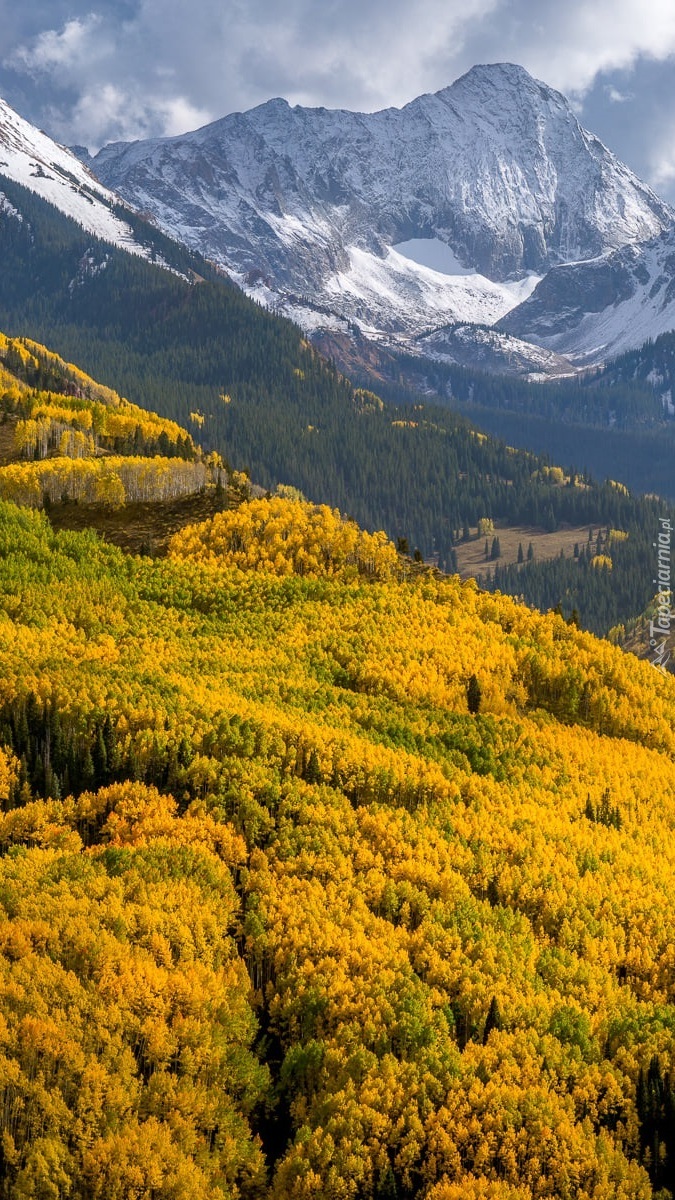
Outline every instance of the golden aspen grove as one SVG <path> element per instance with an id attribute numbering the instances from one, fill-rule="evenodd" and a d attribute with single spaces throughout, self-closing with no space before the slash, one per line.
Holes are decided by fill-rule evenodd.
<path id="1" fill-rule="evenodd" d="M 0 1197 L 17 1200 L 666 1200 L 675 1194 L 675 680 L 562 619 L 410 563 L 379 533 L 365 533 L 335 510 L 282 495 L 241 501 L 229 488 L 227 509 L 173 534 L 165 557 L 126 554 L 90 530 L 57 532 L 50 522 L 42 466 L 106 462 L 125 486 L 124 449 L 80 457 L 55 453 L 49 439 L 45 458 L 14 445 L 0 477 L 0 652 Z M 18 350 L 4 369 L 6 432 L 68 406 L 55 391 L 49 403 L 22 387 Z M 202 488 L 219 486 L 220 468 L 195 456 L 165 456 L 167 474 L 203 465 Z M 99 494 L 86 500 L 94 510 L 125 498 Z M 155 461 L 128 445 L 129 466 Z"/>

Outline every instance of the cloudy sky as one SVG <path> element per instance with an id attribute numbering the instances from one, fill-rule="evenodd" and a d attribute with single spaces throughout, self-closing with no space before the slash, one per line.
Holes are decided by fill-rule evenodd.
<path id="1" fill-rule="evenodd" d="M 370 110 L 405 103 L 419 94 L 446 86 L 476 62 L 513 61 L 571 97 L 583 122 L 667 198 L 675 203 L 675 4 L 665 0 L 527 0 L 283 0 L 159 0 L 0 0 L 0 94 L 23 115 L 64 143 L 80 143 L 94 149 L 111 140 L 179 133 L 278 95 L 294 103 Z"/>

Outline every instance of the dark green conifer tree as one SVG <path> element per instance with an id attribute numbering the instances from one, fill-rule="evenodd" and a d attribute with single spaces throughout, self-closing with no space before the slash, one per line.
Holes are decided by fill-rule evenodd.
<path id="1" fill-rule="evenodd" d="M 467 699 L 468 709 L 471 714 L 477 714 L 480 710 L 482 699 L 482 689 L 476 675 L 472 674 L 469 679 L 467 686 Z"/>

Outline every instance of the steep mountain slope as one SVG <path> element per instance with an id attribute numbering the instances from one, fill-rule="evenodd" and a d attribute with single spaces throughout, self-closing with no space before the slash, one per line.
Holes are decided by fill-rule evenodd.
<path id="1" fill-rule="evenodd" d="M 88 232 L 129 252 L 157 260 L 157 255 L 144 239 L 137 237 L 135 216 L 121 203 L 119 197 L 102 185 L 71 151 L 61 146 L 23 119 L 0 98 L 0 211 L 21 221 L 21 214 L 2 193 L 2 179 L 6 178 L 23 185 L 73 219 Z"/>
<path id="2" fill-rule="evenodd" d="M 624 246 L 590 260 L 554 267 L 526 300 L 498 322 L 497 329 L 526 339 L 581 363 L 597 363 L 622 353 L 675 328 L 675 232 L 668 230 L 644 244 Z"/>
<path id="3" fill-rule="evenodd" d="M 595 381 L 613 388 L 620 386 L 627 381 L 633 384 L 636 380 L 650 386 L 666 412 L 673 416 L 675 405 L 675 332 L 667 332 L 648 340 L 638 348 L 624 353 L 609 363 L 595 375 Z"/>
<path id="4" fill-rule="evenodd" d="M 553 264 L 587 258 L 658 235 L 672 224 L 672 211 L 578 123 L 566 99 L 513 65 L 477 66 L 445 90 L 418 98 L 403 108 L 371 114 L 305 109 L 276 100 L 176 138 L 106 146 L 92 162 L 97 174 L 138 208 L 152 213 L 161 227 L 222 264 L 263 297 L 280 296 L 291 312 L 304 297 L 371 331 L 409 334 L 457 320 L 492 322 L 519 302 Z M 431 241 L 446 254 L 418 264 L 420 240 Z M 318 319 L 297 308 L 308 327 Z"/>

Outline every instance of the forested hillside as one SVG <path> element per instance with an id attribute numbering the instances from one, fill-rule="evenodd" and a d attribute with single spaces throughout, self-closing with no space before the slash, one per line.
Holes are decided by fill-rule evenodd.
<path id="1" fill-rule="evenodd" d="M 129 403 L 44 347 L 27 339 L 11 339 L 0 333 L 0 409 L 3 418 L 0 433 L 0 497 L 36 508 L 75 503 L 114 510 L 134 501 L 157 503 L 197 494 L 223 484 L 223 464 L 217 454 L 204 455 L 188 433 L 176 423 Z"/>
<path id="2" fill-rule="evenodd" d="M 432 403 L 439 403 L 466 417 L 484 430 L 515 445 L 589 471 L 597 478 L 615 477 L 639 492 L 656 492 L 672 500 L 675 496 L 672 461 L 675 445 L 675 425 L 671 390 L 672 335 L 665 335 L 653 345 L 620 357 L 601 371 L 593 370 L 555 383 L 531 382 L 426 358 L 364 349 L 369 344 L 362 340 L 356 353 L 346 354 L 344 344 L 328 335 L 321 343 L 336 350 L 336 361 L 352 365 L 351 376 L 365 387 L 377 387 L 381 394 L 398 403 L 415 403 L 414 393 L 422 393 Z"/>
<path id="3" fill-rule="evenodd" d="M 642 611 L 652 598 L 652 544 L 657 517 L 671 511 L 659 501 L 637 499 L 610 485 L 590 486 L 586 475 L 563 462 L 564 472 L 551 472 L 547 462 L 479 434 L 460 416 L 429 404 L 387 403 L 367 389 L 356 388 L 314 351 L 294 325 L 260 309 L 193 255 L 189 273 L 205 280 L 196 284 L 99 242 L 18 185 L 2 184 L 22 219 L 5 210 L 0 216 L 0 250 L 4 256 L 0 287 L 0 327 L 16 338 L 30 334 L 133 401 L 186 428 L 206 452 L 216 450 L 235 469 L 248 471 L 253 481 L 273 491 L 279 483 L 297 487 L 312 500 L 341 508 L 370 530 L 382 529 L 447 570 L 454 569 L 453 547 L 482 518 L 553 529 L 561 525 L 614 528 L 629 533 L 629 544 L 614 556 L 611 590 L 582 560 L 567 564 L 565 577 L 545 563 L 532 564 L 526 573 L 501 578 L 500 585 L 546 607 L 561 603 L 567 616 L 576 608 L 582 623 L 600 633 Z M 5 496 L 31 502 L 77 497 L 85 474 L 90 501 L 106 491 L 108 468 L 101 465 L 69 466 L 70 484 L 60 492 L 49 458 L 33 466 L 32 476 L 7 474 Z M 173 442 L 168 434 L 156 442 L 155 456 L 188 455 L 188 443 Z M 132 441 L 116 440 L 123 453 L 149 454 L 140 422 Z M 203 461 L 183 469 L 186 490 L 205 480 Z M 30 386 L 49 387 L 48 378 L 37 373 Z M 126 464 L 127 477 L 136 479 L 143 467 Z M 124 495 L 145 495 L 137 481 Z M 29 425 L 27 450 L 39 434 Z M 163 469 L 177 479 L 176 467 Z"/>
<path id="4" fill-rule="evenodd" d="M 45 514 L 0 503 L 0 932 L 1 1194 L 8 1200 L 63 1194 L 78 1200 L 151 1195 L 157 1200 L 341 1197 L 349 1200 L 667 1199 L 675 1188 L 671 1081 L 675 1048 L 673 844 L 675 682 L 564 622 L 452 579 L 412 575 L 385 539 L 366 536 L 332 511 L 278 498 L 258 501 L 176 534 L 166 558 L 129 557 L 90 533 L 53 533 Z"/>

